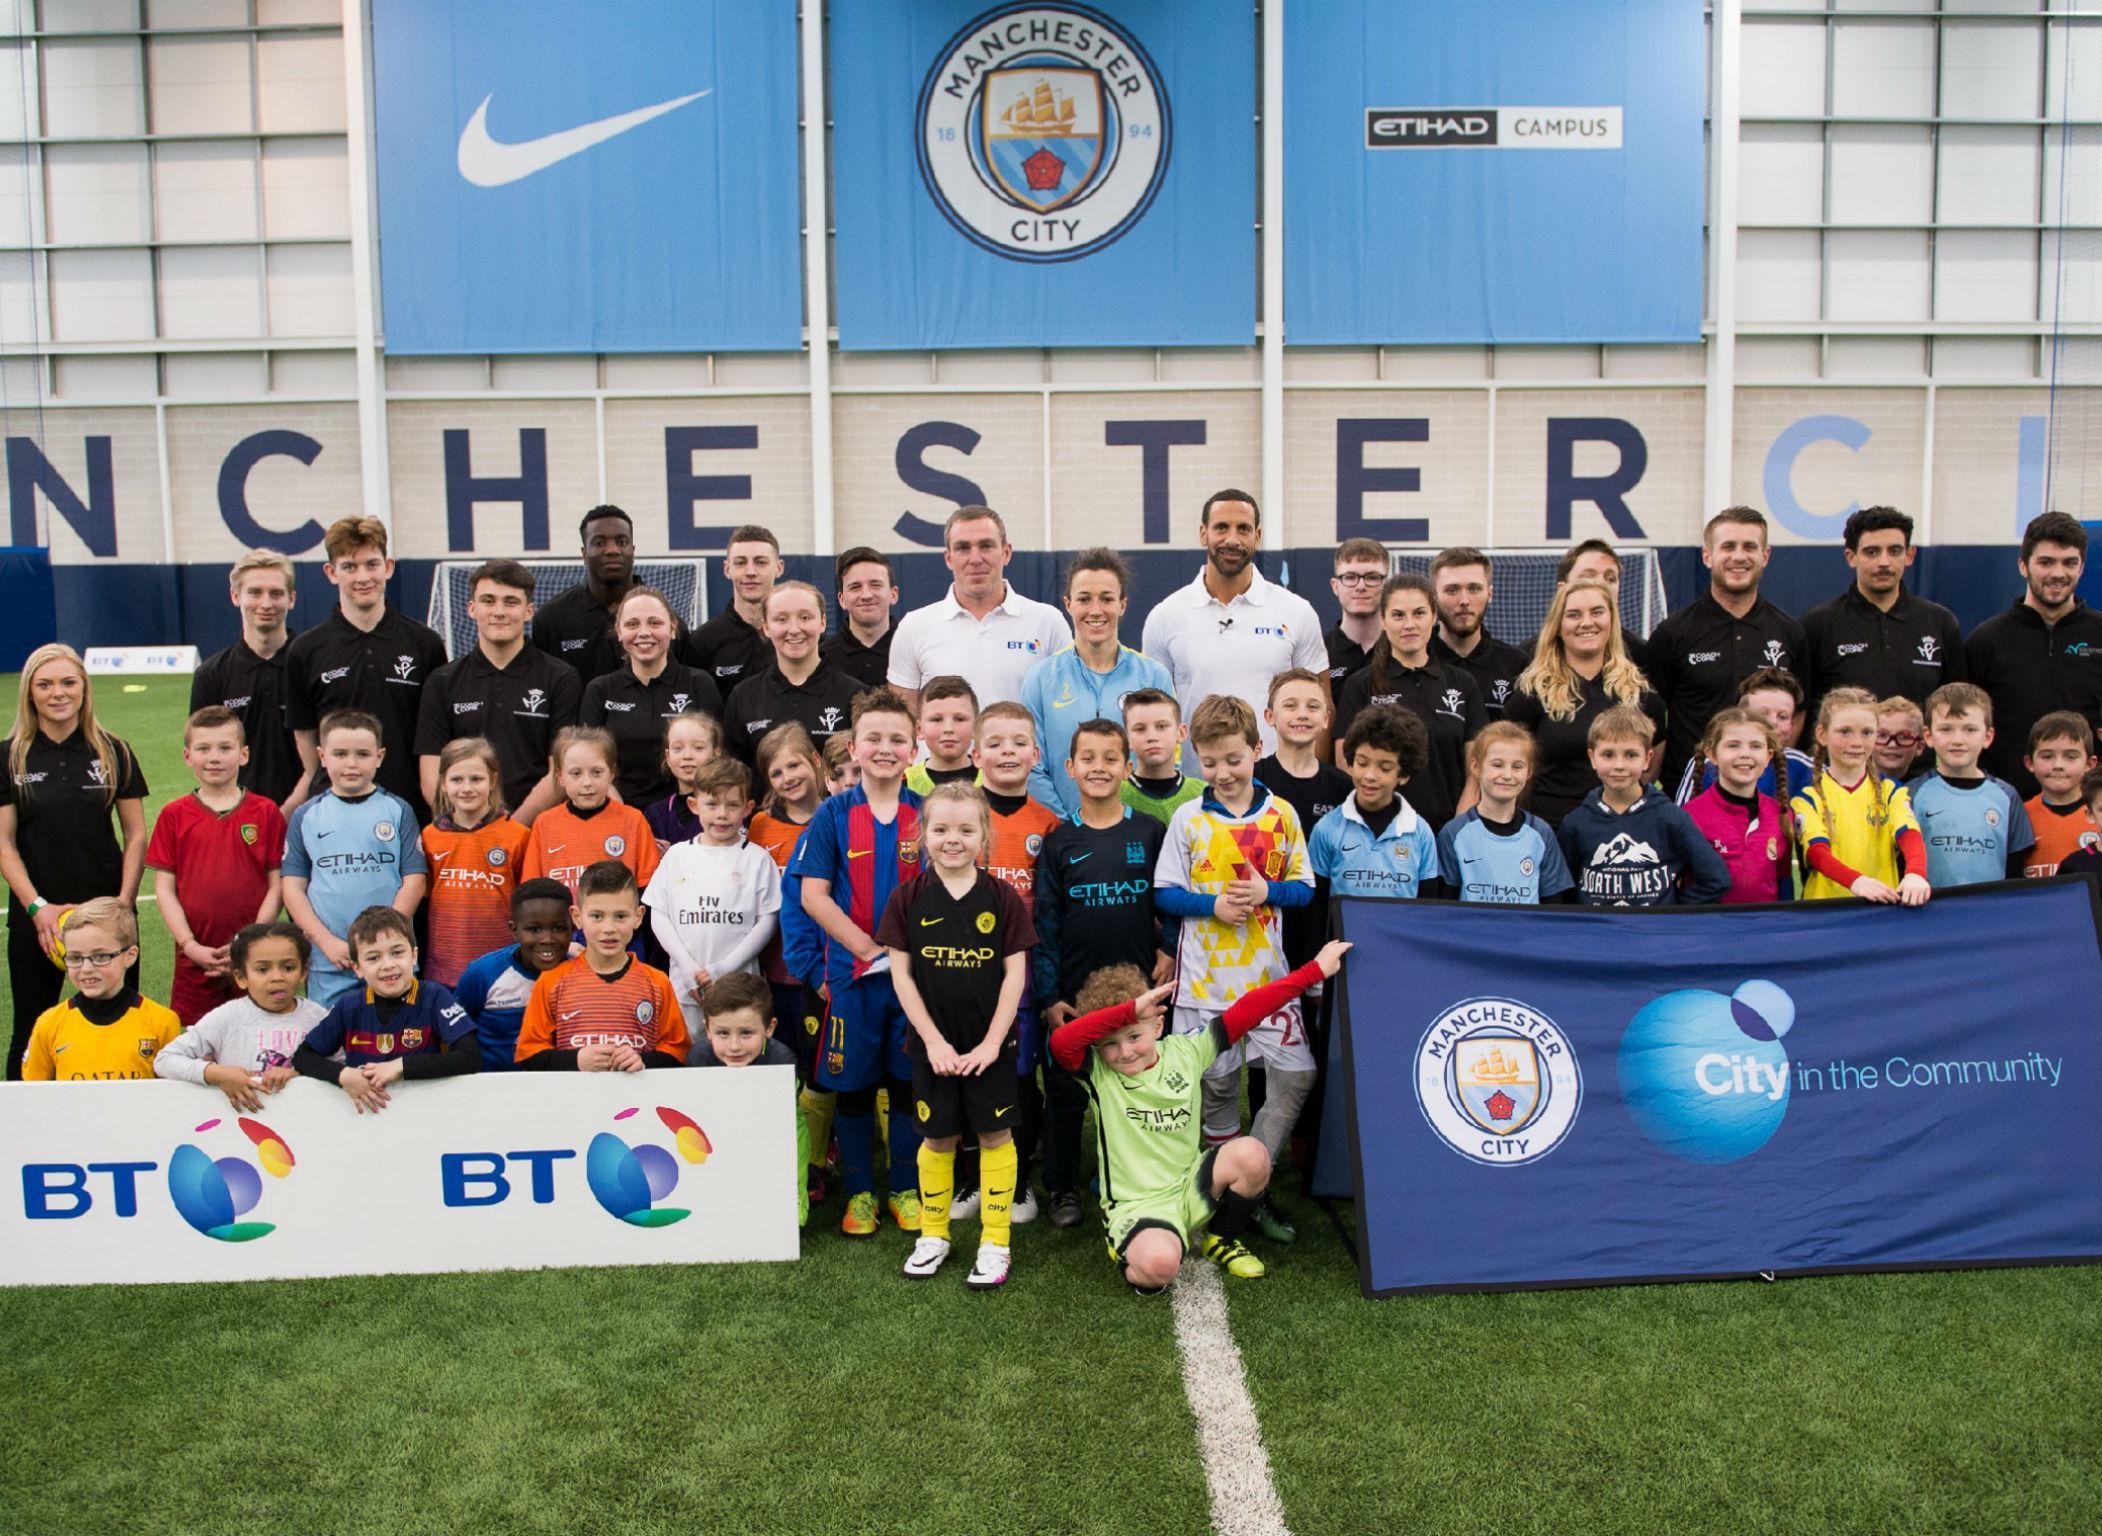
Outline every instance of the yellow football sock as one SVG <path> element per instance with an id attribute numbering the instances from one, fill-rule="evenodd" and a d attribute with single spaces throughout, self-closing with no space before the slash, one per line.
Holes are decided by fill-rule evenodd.
<path id="1" fill-rule="evenodd" d="M 919 1193 L 921 1212 L 920 1236 L 947 1239 L 950 1232 L 950 1211 L 953 1194 L 955 1151 L 934 1151 L 923 1141 L 918 1152 Z"/>
<path id="2" fill-rule="evenodd" d="M 1019 1163 L 1015 1145 L 1011 1139 L 996 1147 L 982 1147 L 980 1155 L 981 1221 L 983 1241 L 1003 1246 L 1010 1244 L 1012 1210 Z"/>
<path id="3" fill-rule="evenodd" d="M 886 1164 L 890 1161 L 889 1130 L 889 1091 L 887 1087 L 878 1087 L 876 1095 L 875 1115 L 878 1142 L 883 1151 Z"/>
<path id="4" fill-rule="evenodd" d="M 813 1166 L 824 1166 L 830 1138 L 836 1098 L 834 1093 L 805 1087 L 799 1094 L 799 1110 L 807 1130 L 808 1154 Z"/>

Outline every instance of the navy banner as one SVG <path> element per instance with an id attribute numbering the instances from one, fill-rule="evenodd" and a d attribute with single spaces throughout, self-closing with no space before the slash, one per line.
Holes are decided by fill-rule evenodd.
<path id="1" fill-rule="evenodd" d="M 375 0 L 373 16 L 381 270 L 386 350 L 392 354 L 797 349 L 802 341 L 796 10 L 787 0 L 635 0 L 589 8 L 550 0 Z"/>
<path id="2" fill-rule="evenodd" d="M 1455 5 L 1446 0 L 1329 0 L 1290 9 L 1286 21 L 1286 340 L 1298 344 L 1698 341 L 1702 316 L 1704 43 L 1701 0 L 1624 0 L 1576 5 L 1563 0 L 1501 0 L 1497 5 Z"/>
<path id="3" fill-rule="evenodd" d="M 1340 1012 L 1360 1201 L 1360 1276 L 1367 1295 L 1876 1269 L 2094 1260 L 2102 1255 L 2102 971 L 2095 888 L 2079 877 L 1956 890 L 1912 911 L 1850 902 L 1623 912 L 1343 901 L 1342 932 L 1352 940 Z"/>
<path id="4" fill-rule="evenodd" d="M 1102 4 L 984 4 L 982 0 L 859 0 L 830 14 L 830 83 L 839 329 L 843 349 L 1201 344 L 1246 345 L 1253 339 L 1255 296 L 1255 28 L 1253 12 L 1186 0 Z"/>

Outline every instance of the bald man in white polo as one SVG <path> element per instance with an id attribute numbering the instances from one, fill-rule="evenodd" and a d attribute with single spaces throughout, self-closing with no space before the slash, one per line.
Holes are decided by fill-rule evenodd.
<path id="1" fill-rule="evenodd" d="M 914 705 L 926 680 L 945 675 L 960 675 L 971 684 L 980 705 L 1020 700 L 1022 678 L 1036 661 L 1072 644 L 1072 633 L 1064 616 L 1055 607 L 1021 596 L 1003 576 L 1013 552 L 1000 515 L 986 506 L 965 506 L 952 513 L 944 528 L 944 559 L 953 576 L 950 591 L 940 600 L 906 614 L 896 625 L 891 646 L 887 681 Z"/>
<path id="2" fill-rule="evenodd" d="M 1204 505 L 1199 542 L 1207 558 L 1195 581 L 1161 601 L 1146 617 L 1141 650 L 1168 668 L 1186 719 L 1205 696 L 1222 693 L 1244 699 L 1262 722 L 1272 677 L 1295 667 L 1308 669 L 1327 687 L 1328 656 L 1317 615 L 1307 600 L 1262 576 L 1254 561 L 1261 542 L 1260 512 L 1252 495 L 1234 488 L 1216 492 Z M 1264 755 L 1277 749 L 1273 730 L 1262 724 Z M 1185 750 L 1186 771 L 1198 771 L 1193 747 Z"/>

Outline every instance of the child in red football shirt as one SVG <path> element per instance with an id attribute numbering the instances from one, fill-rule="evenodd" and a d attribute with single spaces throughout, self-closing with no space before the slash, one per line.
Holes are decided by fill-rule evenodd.
<path id="1" fill-rule="evenodd" d="M 499 800 L 502 783 L 500 762 L 492 745 L 481 737 L 461 737 L 448 742 L 439 755 L 434 822 L 420 833 L 430 871 L 427 943 L 422 957 L 424 979 L 452 988 L 473 960 L 512 941 L 510 897 L 519 880 L 529 830 L 512 819 Z"/>
<path id="2" fill-rule="evenodd" d="M 232 982 L 229 943 L 242 927 L 275 919 L 281 908 L 281 866 L 287 827 L 278 806 L 266 797 L 239 787 L 237 774 L 249 758 L 241 718 L 222 706 L 209 706 L 192 713 L 185 726 L 183 756 L 199 785 L 195 792 L 170 802 L 158 815 L 145 853 L 160 911 L 177 947 L 170 1004 L 186 1029 L 220 1005 L 240 995 Z"/>

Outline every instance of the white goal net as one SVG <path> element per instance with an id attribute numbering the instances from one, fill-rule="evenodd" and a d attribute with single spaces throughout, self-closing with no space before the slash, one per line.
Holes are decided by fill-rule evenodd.
<path id="1" fill-rule="evenodd" d="M 469 607 L 471 577 L 482 561 L 445 561 L 435 567 L 426 623 L 445 640 L 449 657 L 456 658 L 473 648 L 478 638 Z M 678 616 L 690 628 L 702 624 L 708 617 L 704 559 L 638 559 L 634 565 L 634 581 L 662 591 Z M 527 559 L 520 561 L 536 578 L 535 605 L 542 605 L 563 592 L 586 581 L 586 567 L 581 560 Z"/>
<path id="2" fill-rule="evenodd" d="M 1487 623 L 1490 633 L 1508 643 L 1529 647 L 1547 615 L 1556 587 L 1556 569 L 1566 550 L 1559 548 L 1503 548 L 1483 550 L 1491 560 L 1494 595 Z M 1623 626 L 1636 635 L 1646 637 L 1666 615 L 1667 607 L 1660 562 L 1654 549 L 1626 548 L 1618 550 L 1622 565 L 1619 601 Z M 1406 550 L 1392 553 L 1391 570 L 1428 576 L 1436 550 Z"/>

